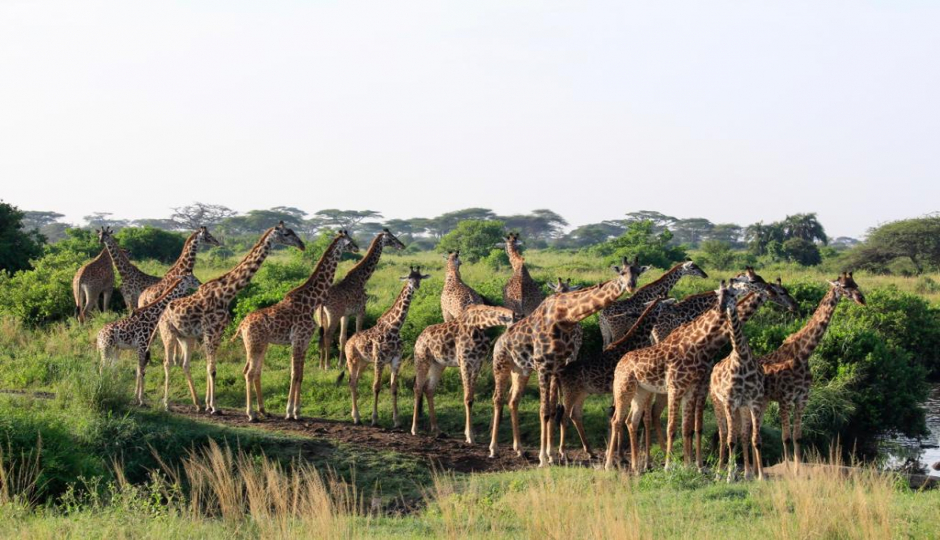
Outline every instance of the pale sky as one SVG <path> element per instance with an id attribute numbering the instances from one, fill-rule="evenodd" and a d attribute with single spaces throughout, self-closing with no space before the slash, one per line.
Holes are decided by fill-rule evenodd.
<path id="1" fill-rule="evenodd" d="M 432 216 L 473 205 L 509 214 L 550 207 L 575 225 L 615 218 L 638 209 L 745 224 L 777 220 L 790 213 L 816 211 L 830 234 L 858 236 L 879 222 L 940 210 L 940 3 L 933 1 L 640 2 L 386 1 L 141 2 L 0 1 L 0 198 L 26 209 L 62 211 L 72 223 L 93 211 L 111 211 L 120 218 L 167 217 L 171 207 L 199 201 L 226 205 L 240 211 L 288 204 L 311 212 L 325 208 L 375 209 L 391 217 Z"/>

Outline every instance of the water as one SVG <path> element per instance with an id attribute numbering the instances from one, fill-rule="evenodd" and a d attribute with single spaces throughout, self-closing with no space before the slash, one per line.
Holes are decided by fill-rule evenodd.
<path id="1" fill-rule="evenodd" d="M 887 466 L 892 468 L 900 466 L 908 459 L 917 459 L 930 476 L 940 477 L 940 471 L 934 470 L 931 465 L 940 461 L 940 384 L 933 386 L 925 404 L 927 429 L 931 432 L 928 436 L 920 440 L 898 437 L 885 441 L 885 445 L 888 456 Z"/>

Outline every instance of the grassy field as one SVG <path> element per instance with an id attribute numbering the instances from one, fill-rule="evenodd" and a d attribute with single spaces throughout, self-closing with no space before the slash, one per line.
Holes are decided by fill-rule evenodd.
<path id="1" fill-rule="evenodd" d="M 760 534 L 775 537 L 927 537 L 940 534 L 933 517 L 940 506 L 939 493 L 913 493 L 869 472 L 850 478 L 828 475 L 726 485 L 691 471 L 655 472 L 639 479 L 578 467 L 467 476 L 433 472 L 422 459 L 368 448 L 251 429 L 234 429 L 162 412 L 160 407 L 140 409 L 129 406 L 134 362 L 129 352 L 115 368 L 99 374 L 94 339 L 102 325 L 123 315 L 108 313 L 95 316 L 84 328 L 69 320 L 31 329 L 9 318 L 0 318 L 0 390 L 21 392 L 0 397 L 0 433 L 14 434 L 4 448 L 42 447 L 44 457 L 35 493 L 55 493 L 54 504 L 26 505 L 22 478 L 30 456 L 6 451 L 0 487 L 0 537 L 280 537 L 291 535 L 310 537 L 583 537 L 742 537 Z M 370 285 L 366 328 L 393 302 L 408 264 L 421 264 L 433 277 L 422 285 L 403 333 L 410 344 L 424 326 L 441 321 L 438 302 L 445 266 L 440 254 L 424 253 L 413 255 L 386 254 Z M 349 390 L 335 384 L 338 371 L 317 369 L 317 345 L 310 346 L 302 397 L 302 415 L 341 421 L 349 420 Z M 575 282 L 592 283 L 612 278 L 612 272 L 588 257 L 533 251 L 526 258 L 537 281 L 571 277 Z M 216 397 L 223 408 L 244 408 L 243 348 L 227 340 L 221 349 Z M 262 380 L 268 413 L 282 413 L 290 374 L 287 347 L 270 347 Z M 463 407 L 458 372 L 449 369 L 435 399 L 441 428 L 454 436 L 463 430 Z M 855 275 L 863 291 L 892 286 L 940 302 L 939 275 L 911 278 Z M 496 301 L 511 271 L 479 263 L 462 267 L 464 280 Z M 479 442 L 486 444 L 491 417 L 492 375 L 485 369 L 478 386 L 474 422 Z M 591 398 L 585 407 L 586 427 L 595 447 L 605 444 L 609 396 Z M 765 278 L 783 277 L 784 283 L 822 283 L 837 273 L 787 267 L 761 269 Z M 537 445 L 537 388 L 531 383 L 521 407 L 523 437 L 530 448 Z M 145 391 L 151 405 L 162 396 L 162 346 L 156 345 Z M 718 280 L 734 274 L 707 269 L 710 279 L 684 279 L 674 292 L 679 297 L 716 287 Z M 399 401 L 404 424 L 411 420 L 413 364 L 405 362 Z M 779 452 L 779 432 L 772 414 L 766 423 L 765 454 L 772 461 Z M 172 369 L 171 402 L 189 403 L 181 370 Z M 599 348 L 595 316 L 586 321 L 585 355 Z M 390 396 L 386 384 L 380 397 L 380 424 L 391 426 Z M 194 360 L 194 377 L 200 398 L 206 385 L 202 351 Z M 203 282 L 228 270 L 199 263 L 196 274 Z M 371 407 L 370 371 L 361 380 L 361 408 Z M 280 251 L 269 260 L 276 264 L 297 264 L 296 254 Z M 143 268 L 157 274 L 166 268 L 148 261 Z M 500 442 L 509 447 L 509 425 L 505 422 Z M 661 270 L 644 274 L 641 284 L 657 278 Z M 336 274 L 340 276 L 354 263 L 344 262 Z M 709 410 L 706 433 L 714 431 Z"/>

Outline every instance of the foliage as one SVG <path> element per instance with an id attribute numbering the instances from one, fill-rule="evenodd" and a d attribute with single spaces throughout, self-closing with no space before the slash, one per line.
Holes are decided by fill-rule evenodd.
<path id="1" fill-rule="evenodd" d="M 820 264 L 822 260 L 819 248 L 813 243 L 802 238 L 794 237 L 785 241 L 782 245 L 782 251 L 788 259 L 801 265 L 806 266 L 814 266 Z"/>
<path id="2" fill-rule="evenodd" d="M 148 226 L 142 227 L 127 227 L 120 230 L 114 237 L 122 248 L 128 250 L 133 259 L 154 259 L 164 263 L 172 263 L 178 258 L 187 239 L 180 233 L 170 232 Z"/>
<path id="3" fill-rule="evenodd" d="M 502 241 L 504 233 L 504 224 L 500 221 L 467 220 L 461 222 L 450 232 L 443 237 L 437 247 L 438 252 L 460 251 L 461 259 L 467 262 L 473 263 L 490 254 L 498 243 Z"/>
<path id="4" fill-rule="evenodd" d="M 670 245 L 673 236 L 668 229 L 656 234 L 653 229 L 655 225 L 650 221 L 631 222 L 622 236 L 589 248 L 590 253 L 604 258 L 609 262 L 619 261 L 620 257 L 639 257 L 640 263 L 646 265 L 650 265 L 660 268 L 670 268 L 674 263 L 688 259 L 683 247 Z"/>
<path id="5" fill-rule="evenodd" d="M 871 230 L 865 242 L 851 251 L 849 259 L 851 265 L 856 268 L 862 268 L 878 272 L 886 271 L 890 262 L 895 259 L 901 258 L 911 261 L 917 274 L 921 274 L 928 268 L 940 268 L 940 216 L 932 215 L 927 217 L 897 221 L 885 224 Z"/>
<path id="6" fill-rule="evenodd" d="M 775 258 L 787 258 L 791 260 L 804 260 L 811 261 L 819 253 L 814 254 L 806 245 L 818 242 L 824 244 L 828 243 L 828 238 L 823 227 L 819 222 L 815 213 L 788 215 L 784 220 L 765 225 L 762 221 L 747 227 L 744 232 L 745 239 L 748 243 L 749 250 L 755 255 L 770 255 Z M 791 243 L 791 250 L 786 249 L 785 244 L 792 239 L 798 239 L 804 241 Z M 819 263 L 807 263 L 806 266 Z"/>
<path id="7" fill-rule="evenodd" d="M 7 313 L 28 324 L 39 324 L 67 318 L 73 314 L 75 306 L 71 288 L 72 278 L 79 267 L 87 261 L 87 256 L 80 252 L 61 250 L 36 260 L 31 270 L 22 270 L 11 276 L 0 272 L 0 313 Z"/>
<path id="8" fill-rule="evenodd" d="M 700 247 L 704 257 L 702 263 L 720 270 L 727 270 L 733 267 L 735 262 L 735 255 L 729 243 L 719 240 L 707 240 L 702 242 Z"/>
<path id="9" fill-rule="evenodd" d="M 23 223 L 24 213 L 16 207 L 4 202 L 0 201 L 0 275 L 4 272 L 14 272 L 30 268 L 30 260 L 39 256 L 42 252 L 42 244 L 44 240 L 40 234 L 34 229 L 26 230 Z"/>

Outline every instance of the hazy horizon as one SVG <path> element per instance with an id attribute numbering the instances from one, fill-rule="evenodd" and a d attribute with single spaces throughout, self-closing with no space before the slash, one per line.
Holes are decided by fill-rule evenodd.
<path id="1" fill-rule="evenodd" d="M 937 100 L 940 5 L 918 2 L 662 3 L 632 6 L 617 2 L 448 4 L 416 2 L 309 5 L 298 2 L 158 4 L 11 1 L 0 6 L 0 198 L 27 210 L 58 211 L 74 224 L 93 211 L 109 211 L 124 219 L 168 217 L 172 208 L 201 200 L 242 211 L 292 205 L 311 212 L 327 208 L 378 210 L 387 218 L 431 217 L 465 207 L 485 207 L 505 215 L 549 207 L 575 226 L 610 219 L 641 209 L 744 225 L 815 211 L 830 235 L 859 237 L 877 223 L 940 211 L 940 105 Z"/>

